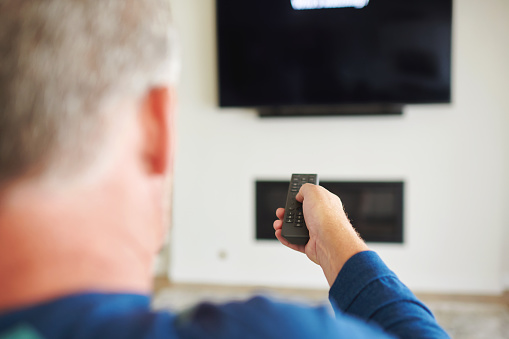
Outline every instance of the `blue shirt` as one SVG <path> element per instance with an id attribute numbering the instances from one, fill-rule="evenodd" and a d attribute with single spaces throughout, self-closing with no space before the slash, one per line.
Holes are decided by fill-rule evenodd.
<path id="1" fill-rule="evenodd" d="M 256 297 L 248 301 L 223 304 L 202 303 L 187 311 L 179 314 L 162 311 L 150 311 L 150 297 L 141 295 L 90 293 L 70 296 L 22 309 L 0 314 L 0 339 L 122 338 L 129 339 L 152 338 L 187 338 L 191 339 L 214 338 L 228 339 L 249 338 L 323 338 L 450 338 L 437 323 L 429 309 L 419 301 L 374 252 L 362 252 L 351 258 L 344 266 L 330 290 L 329 297 L 337 316 L 332 316 L 326 307 L 308 307 L 275 302 L 263 297 Z"/>

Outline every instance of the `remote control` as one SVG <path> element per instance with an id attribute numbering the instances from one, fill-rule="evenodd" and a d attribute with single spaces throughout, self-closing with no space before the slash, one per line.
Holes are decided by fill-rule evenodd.
<path id="1" fill-rule="evenodd" d="M 292 174 L 291 180 L 288 192 L 282 230 L 282 236 L 292 244 L 303 245 L 307 244 L 309 237 L 309 233 L 304 218 L 302 204 L 296 200 L 296 196 L 300 189 L 300 187 L 306 183 L 318 184 L 318 178 L 316 174 Z"/>

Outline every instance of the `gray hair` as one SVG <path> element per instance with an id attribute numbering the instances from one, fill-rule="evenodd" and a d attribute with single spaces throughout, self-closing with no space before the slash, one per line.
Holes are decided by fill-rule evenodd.
<path id="1" fill-rule="evenodd" d="M 175 34 L 171 25 L 169 0 L 1 0 L 0 5 L 0 187 L 24 175 L 38 175 L 55 166 L 74 164 L 80 166 L 92 159 L 99 148 L 104 132 L 104 106 L 116 99 L 140 96 L 150 88 L 172 84 L 177 78 L 177 64 Z"/>

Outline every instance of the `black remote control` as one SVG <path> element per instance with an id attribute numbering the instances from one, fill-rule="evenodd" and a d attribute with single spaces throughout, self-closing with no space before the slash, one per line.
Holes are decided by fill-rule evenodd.
<path id="1" fill-rule="evenodd" d="M 296 196 L 299 191 L 301 186 L 307 183 L 318 184 L 318 176 L 315 174 L 292 174 L 291 180 L 288 192 L 282 230 L 282 236 L 290 242 L 291 244 L 304 245 L 309 241 L 309 233 L 304 218 L 302 204 L 296 200 Z"/>

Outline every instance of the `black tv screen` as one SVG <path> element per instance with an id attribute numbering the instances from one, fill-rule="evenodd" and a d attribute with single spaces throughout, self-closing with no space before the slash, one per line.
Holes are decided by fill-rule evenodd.
<path id="1" fill-rule="evenodd" d="M 427 0 L 423 1 L 397 0 L 217 0 L 217 17 L 220 107 L 314 106 L 327 105 L 438 103 L 450 103 L 451 91 L 451 46 L 452 0 Z"/>

